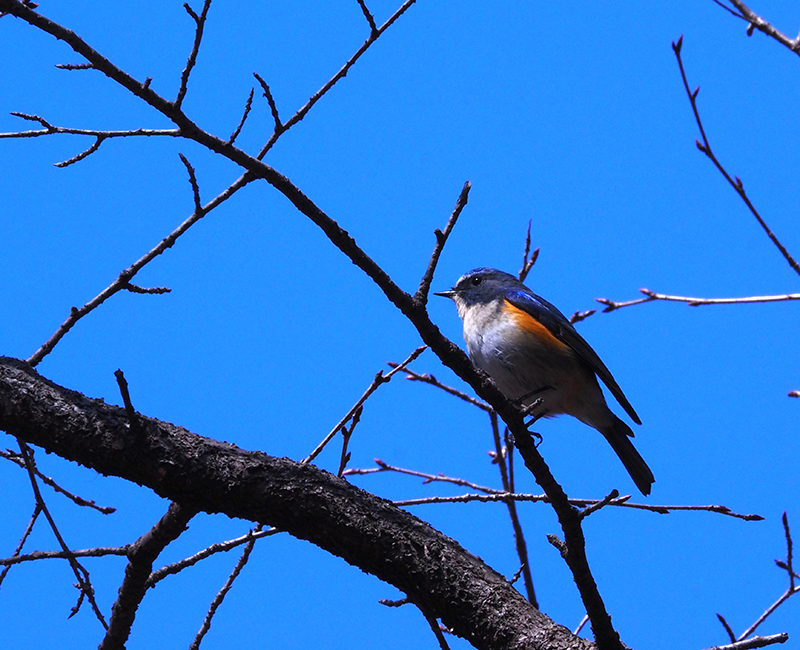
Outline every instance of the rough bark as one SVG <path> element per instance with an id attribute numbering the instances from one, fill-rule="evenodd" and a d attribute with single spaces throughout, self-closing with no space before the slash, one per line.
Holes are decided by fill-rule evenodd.
<path id="1" fill-rule="evenodd" d="M 504 578 L 458 544 L 415 517 L 388 502 L 314 466 L 243 449 L 194 434 L 182 427 L 139 415 L 137 426 L 131 427 L 125 410 L 56 385 L 40 376 L 24 362 L 0 356 L 0 428 L 47 451 L 100 472 L 129 480 L 187 507 L 275 526 L 298 538 L 304 539 L 393 585 L 407 594 L 410 600 L 480 649 L 530 649 L 591 648 L 594 644 L 576 637 L 531 606 Z"/>

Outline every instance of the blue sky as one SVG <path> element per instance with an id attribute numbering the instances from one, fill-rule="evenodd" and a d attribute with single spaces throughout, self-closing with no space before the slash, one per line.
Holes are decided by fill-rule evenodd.
<path id="1" fill-rule="evenodd" d="M 433 229 L 443 227 L 465 181 L 474 183 L 468 205 L 442 256 L 433 289 L 448 289 L 463 272 L 480 265 L 518 271 L 528 222 L 540 257 L 527 283 L 567 314 L 595 307 L 597 297 L 633 300 L 641 287 L 679 295 L 726 297 L 794 293 L 798 279 L 694 141 L 698 135 L 670 43 L 684 34 L 683 58 L 714 150 L 730 172 L 741 177 L 754 203 L 790 252 L 800 256 L 800 234 L 791 216 L 798 197 L 798 61 L 793 53 L 726 14 L 714 2 L 618 3 L 612 12 L 579 3 L 441 3 L 419 0 L 305 118 L 281 139 L 265 160 L 296 183 L 407 290 L 415 290 L 433 247 Z M 772 560 L 785 556 L 781 512 L 799 529 L 797 408 L 787 391 L 800 388 L 794 303 L 689 308 L 682 304 L 653 303 L 591 317 L 577 326 L 611 370 L 643 420 L 634 442 L 655 473 L 652 504 L 719 504 L 767 518 L 753 523 L 707 513 L 656 514 L 608 508 L 586 522 L 589 561 L 624 642 L 636 648 L 706 647 L 726 642 L 717 611 L 740 633 L 784 590 L 788 581 Z M 171 287 L 167 296 L 117 295 L 77 325 L 38 367 L 42 375 L 87 395 L 120 404 L 113 370 L 124 369 L 137 411 L 246 448 L 300 459 L 315 447 L 389 361 L 402 361 L 421 341 L 376 287 L 276 191 L 264 183 L 250 185 L 195 226 L 135 279 L 138 285 Z M 163 137 L 106 141 L 97 153 L 63 170 L 53 166 L 92 144 L 77 136 L 1 140 L 0 209 L 5 254 L 0 259 L 4 316 L 0 321 L 0 354 L 27 358 L 53 333 L 72 307 L 86 303 L 190 214 L 194 203 L 179 152 L 194 164 L 205 201 L 240 176 L 235 166 L 191 143 Z M 279 536 L 262 541 L 214 622 L 204 649 L 267 640 L 273 647 L 436 647 L 422 615 L 410 608 L 386 609 L 376 600 L 399 597 L 396 590 L 305 543 Z M 345 3 L 212 4 L 202 48 L 183 108 L 204 129 L 227 138 L 237 125 L 256 71 L 269 83 L 284 120 L 333 75 L 369 34 L 356 1 Z M 435 389 L 396 378 L 370 398 L 352 441 L 352 467 L 371 467 L 375 457 L 398 466 L 499 486 L 487 416 Z M 9 112 L 35 113 L 60 126 L 103 129 L 170 128 L 164 119 L 97 72 L 62 72 L 54 64 L 81 62 L 65 45 L 9 16 L 0 19 L 0 132 L 32 128 Z M 179 3 L 44 3 L 38 10 L 76 32 L 123 69 L 172 98 L 193 39 L 193 24 Z M 67 565 L 56 561 L 12 569 L 0 593 L 0 625 L 8 642 L 83 648 L 99 642 L 102 632 L 88 610 L 67 621 L 75 592 Z M 42 470 L 82 496 L 119 509 L 107 518 L 48 496 L 69 543 L 76 548 L 125 544 L 147 531 L 168 505 L 148 491 L 40 453 Z M 141 607 L 128 648 L 188 647 L 212 598 L 237 560 L 232 552 L 161 584 Z M 602 437 L 573 419 L 541 422 L 542 454 L 570 496 L 591 498 L 635 489 Z M 421 505 L 410 509 L 509 577 L 519 568 L 503 505 Z M 567 569 L 545 536 L 560 531 L 547 505 L 520 506 L 542 610 L 573 630 L 584 613 Z M 1 555 L 11 554 L 33 508 L 26 476 L 8 463 L 0 472 L 8 509 L 0 530 Z M 172 561 L 247 530 L 246 522 L 200 515 L 162 560 Z M 388 499 L 465 492 L 383 474 L 352 481 Z M 87 561 L 104 610 L 109 612 L 125 565 L 117 558 Z M 257 98 L 238 145 L 254 153 L 268 137 L 273 122 L 265 100 Z M 450 301 L 432 299 L 429 312 L 445 334 L 462 345 L 460 322 Z M 800 634 L 796 602 L 788 602 L 759 632 Z M 789 35 L 797 32 L 796 18 L 776 2 L 753 7 Z M 466 389 L 429 351 L 412 368 Z M 26 549 L 53 549 L 52 535 L 41 524 Z M 318 461 L 335 472 L 340 448 L 334 444 Z M 397 6 L 375 1 L 369 5 L 381 23 Z M 539 492 L 530 476 L 518 474 L 519 490 Z"/>

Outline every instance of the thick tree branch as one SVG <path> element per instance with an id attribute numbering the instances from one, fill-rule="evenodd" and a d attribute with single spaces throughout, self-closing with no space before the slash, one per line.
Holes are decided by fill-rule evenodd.
<path id="1" fill-rule="evenodd" d="M 182 428 L 139 415 L 142 434 L 133 436 L 125 410 L 62 388 L 41 377 L 24 362 L 0 356 L 0 428 L 59 456 L 147 487 L 162 496 L 187 507 L 273 525 L 310 542 L 399 588 L 477 648 L 515 649 L 592 648 L 592 643 L 578 638 L 533 608 L 505 579 L 456 543 L 403 510 L 314 466 L 243 450 L 231 445 L 199 436 Z"/>

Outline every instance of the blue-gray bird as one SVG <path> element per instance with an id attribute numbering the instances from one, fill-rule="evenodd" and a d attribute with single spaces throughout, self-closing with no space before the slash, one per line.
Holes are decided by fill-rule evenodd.
<path id="1" fill-rule="evenodd" d="M 434 294 L 453 299 L 463 323 L 467 351 L 474 365 L 489 374 L 506 397 L 524 407 L 534 405 L 534 417 L 547 417 L 567 413 L 599 431 L 611 445 L 641 492 L 648 496 L 654 479 L 653 473 L 628 438 L 635 436 L 630 428 L 609 409 L 597 379 L 601 379 L 635 423 L 641 424 L 640 419 L 607 368 L 594 351 L 558 309 L 534 293 L 512 275 L 491 268 L 477 268 L 462 276 L 451 290 Z"/>

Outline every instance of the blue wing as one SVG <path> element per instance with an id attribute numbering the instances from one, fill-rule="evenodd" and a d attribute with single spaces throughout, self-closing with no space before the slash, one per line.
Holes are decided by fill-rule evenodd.
<path id="1" fill-rule="evenodd" d="M 572 349 L 605 384 L 620 404 L 628 414 L 637 424 L 641 424 L 640 419 L 606 366 L 592 348 L 580 335 L 565 316 L 553 305 L 535 294 L 518 290 L 508 290 L 505 297 L 511 304 L 529 314 L 547 328 L 554 336 Z"/>

